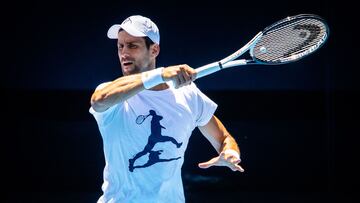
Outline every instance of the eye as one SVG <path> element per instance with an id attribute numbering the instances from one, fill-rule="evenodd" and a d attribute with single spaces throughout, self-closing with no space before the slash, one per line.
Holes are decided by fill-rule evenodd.
<path id="1" fill-rule="evenodd" d="M 136 44 L 129 44 L 128 47 L 132 49 L 134 49 L 138 47 Z"/>

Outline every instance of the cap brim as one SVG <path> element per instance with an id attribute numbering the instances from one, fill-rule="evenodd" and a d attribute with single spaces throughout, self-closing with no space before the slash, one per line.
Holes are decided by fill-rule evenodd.
<path id="1" fill-rule="evenodd" d="M 126 31 L 129 34 L 135 37 L 143 37 L 147 36 L 143 33 L 135 29 L 131 26 L 117 24 L 113 24 L 109 29 L 107 33 L 108 38 L 113 39 L 117 39 L 118 37 L 118 33 L 120 29 L 122 29 Z"/>
<path id="2" fill-rule="evenodd" d="M 120 28 L 120 24 L 115 24 L 111 26 L 108 30 L 107 34 L 108 38 L 113 39 L 117 39 L 118 37 L 118 32 L 121 27 Z"/>

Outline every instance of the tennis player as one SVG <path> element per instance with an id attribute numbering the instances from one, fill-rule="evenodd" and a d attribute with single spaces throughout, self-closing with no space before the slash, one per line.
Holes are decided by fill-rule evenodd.
<path id="1" fill-rule="evenodd" d="M 127 17 L 122 23 L 111 26 L 108 31 L 108 38 L 117 39 L 118 53 L 123 75 L 113 81 L 100 84 L 92 95 L 90 112 L 96 119 L 103 142 L 103 147 L 106 164 L 103 173 L 104 181 L 102 185 L 103 195 L 98 199 L 99 203 L 113 203 L 117 202 L 136 203 L 181 203 L 185 202 L 181 173 L 181 168 L 184 161 L 184 154 L 193 130 L 198 127 L 201 132 L 218 152 L 217 156 L 204 163 L 199 163 L 199 168 L 208 168 L 212 166 L 225 166 L 234 171 L 245 171 L 240 165 L 240 150 L 235 140 L 229 133 L 219 119 L 214 115 L 217 105 L 197 88 L 193 81 L 196 77 L 196 71 L 187 65 L 179 65 L 156 68 L 156 59 L 160 51 L 160 34 L 157 26 L 151 19 L 138 15 Z"/>

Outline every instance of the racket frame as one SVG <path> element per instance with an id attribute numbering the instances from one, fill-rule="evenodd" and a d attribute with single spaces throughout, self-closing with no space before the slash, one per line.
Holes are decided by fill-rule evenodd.
<path id="1" fill-rule="evenodd" d="M 276 65 L 294 62 L 303 58 L 309 55 L 321 47 L 327 39 L 329 35 L 329 28 L 325 21 L 320 17 L 316 15 L 310 14 L 299 14 L 301 15 L 289 16 L 266 27 L 263 31 L 261 31 L 258 33 L 245 45 L 234 53 L 219 61 L 208 64 L 195 69 L 197 73 L 196 79 L 200 78 L 226 68 L 237 66 L 250 65 L 254 64 L 271 65 Z M 320 21 L 325 25 L 326 29 L 326 33 L 318 43 L 306 51 L 300 53 L 283 59 L 277 62 L 267 62 L 260 60 L 255 57 L 254 58 L 253 49 L 262 36 L 269 32 L 273 30 L 278 26 L 282 26 L 284 23 L 292 21 L 295 19 L 301 19 L 306 17 L 307 19 L 312 18 L 316 19 Z M 244 59 L 234 60 L 247 52 L 248 50 L 252 59 Z"/>
<path id="2" fill-rule="evenodd" d="M 135 119 L 136 124 L 140 125 L 141 124 L 144 122 L 149 115 L 139 115 L 138 117 L 137 115 L 136 121 Z"/>

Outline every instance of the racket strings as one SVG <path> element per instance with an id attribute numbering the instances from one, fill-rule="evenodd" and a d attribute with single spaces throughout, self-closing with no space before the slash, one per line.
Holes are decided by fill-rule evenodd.
<path id="1" fill-rule="evenodd" d="M 305 25 L 297 25 L 293 28 L 299 30 L 309 30 L 311 34 L 310 35 L 309 37 L 298 46 L 289 50 L 288 52 L 284 54 L 284 57 L 288 57 L 295 53 L 298 53 L 308 49 L 308 47 L 312 46 L 317 42 L 316 39 L 321 33 L 321 28 L 317 26 L 313 26 L 312 24 L 307 24 Z M 300 33 L 300 37 L 302 34 L 303 33 Z M 312 43 L 313 42 L 315 43 Z"/>
<path id="2" fill-rule="evenodd" d="M 327 28 L 324 23 L 317 19 L 309 18 L 311 19 L 303 19 L 292 21 L 286 22 L 268 29 L 257 43 L 253 49 L 252 54 L 255 59 L 266 62 L 275 63 L 287 61 L 291 60 L 295 60 L 306 55 L 310 53 L 320 46 L 327 34 Z"/>
<path id="3" fill-rule="evenodd" d="M 140 125 L 141 124 L 142 124 L 149 115 L 139 115 L 136 119 L 136 123 Z"/>

